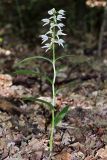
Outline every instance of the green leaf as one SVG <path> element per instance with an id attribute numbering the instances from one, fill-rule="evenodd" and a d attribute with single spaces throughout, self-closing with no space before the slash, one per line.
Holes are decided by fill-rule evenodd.
<path id="1" fill-rule="evenodd" d="M 56 59 L 55 61 L 58 61 L 60 59 L 62 59 L 66 57 L 72 57 L 72 55 L 64 55 L 62 56 L 61 56 L 57 58 Z"/>
<path id="2" fill-rule="evenodd" d="M 47 105 L 50 109 L 52 111 L 54 108 L 52 104 L 44 100 L 34 97 L 23 97 L 23 100 L 26 100 L 35 102 L 36 101 Z"/>
<path id="3" fill-rule="evenodd" d="M 54 108 L 54 106 L 50 103 L 44 100 L 40 99 L 36 99 L 35 101 L 37 101 L 47 105 L 48 107 L 49 105 L 50 110 L 53 110 Z"/>
<path id="4" fill-rule="evenodd" d="M 19 69 L 21 70 L 17 70 L 13 73 L 15 74 L 28 75 L 37 76 L 41 77 L 45 79 L 51 84 L 52 84 L 52 79 L 45 75 L 44 75 L 41 73 L 34 71 L 23 69 Z"/>
<path id="5" fill-rule="evenodd" d="M 17 74 L 26 75 L 30 75 L 34 76 L 39 74 L 39 73 L 34 71 L 22 69 L 18 70 L 17 70 L 13 73 Z"/>
<path id="6" fill-rule="evenodd" d="M 65 106 L 60 112 L 56 114 L 54 122 L 55 126 L 57 126 L 59 122 L 63 121 L 62 120 L 65 116 L 67 114 L 68 110 L 69 107 L 67 106 Z"/>
<path id="7" fill-rule="evenodd" d="M 36 59 L 42 59 L 47 61 L 51 63 L 53 62 L 48 58 L 41 56 L 33 56 L 35 57 L 30 57 L 26 58 L 18 63 L 14 65 L 14 67 L 18 66 L 23 63 Z"/>
<path id="8" fill-rule="evenodd" d="M 66 57 L 70 57 L 69 61 L 70 59 L 72 63 L 73 64 L 81 64 L 85 62 L 90 62 L 92 58 L 90 58 L 84 55 L 65 55 L 61 56 L 57 58 L 56 57 L 56 61 L 57 61 Z"/>

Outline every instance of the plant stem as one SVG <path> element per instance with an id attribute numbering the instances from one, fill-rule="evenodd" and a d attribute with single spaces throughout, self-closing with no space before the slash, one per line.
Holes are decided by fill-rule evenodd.
<path id="1" fill-rule="evenodd" d="M 53 141 L 54 129 L 54 110 L 52 110 L 52 117 L 51 130 L 50 141 L 50 145 L 49 150 L 50 148 L 50 155 L 52 153 L 53 147 Z"/>
<path id="2" fill-rule="evenodd" d="M 53 104 L 52 117 L 51 128 L 50 143 L 49 150 L 50 148 L 50 155 L 52 153 L 53 147 L 53 143 L 54 129 L 55 128 L 54 121 L 55 116 L 54 115 L 54 108 L 56 104 L 56 100 L 55 89 L 55 85 L 56 75 L 55 60 L 55 44 L 54 42 L 52 46 L 53 56 L 52 64 L 53 66 L 53 75 L 52 90 L 52 106 Z M 55 28 L 54 26 L 52 36 L 54 40 L 55 38 Z"/>

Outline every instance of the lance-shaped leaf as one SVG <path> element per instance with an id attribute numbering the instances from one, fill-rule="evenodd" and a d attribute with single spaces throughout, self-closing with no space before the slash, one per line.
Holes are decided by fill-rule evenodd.
<path id="1" fill-rule="evenodd" d="M 44 105 L 48 106 L 51 111 L 55 109 L 53 105 L 50 103 L 42 99 L 40 99 L 36 97 L 23 97 L 23 100 L 31 101 L 35 102 L 35 101 L 39 103 L 46 104 Z"/>
<path id="2" fill-rule="evenodd" d="M 22 69 L 18 70 L 17 70 L 13 73 L 23 75 L 29 75 L 34 76 L 40 74 L 38 72 L 30 70 Z"/>
<path id="3" fill-rule="evenodd" d="M 49 62 L 52 63 L 52 61 L 48 58 L 41 56 L 33 56 L 35 57 L 30 57 L 26 58 L 23 60 L 14 65 L 15 66 L 19 66 L 20 64 L 25 63 L 29 61 L 31 61 L 35 59 L 41 59 Z"/>
<path id="4" fill-rule="evenodd" d="M 62 55 L 64 56 L 57 57 L 56 60 L 57 61 L 60 59 L 62 59 L 66 57 L 72 57 L 72 55 Z"/>
<path id="5" fill-rule="evenodd" d="M 55 126 L 57 126 L 59 122 L 63 121 L 62 120 L 65 116 L 67 114 L 68 110 L 69 107 L 67 106 L 65 106 L 60 112 L 56 114 L 54 122 Z"/>
<path id="6" fill-rule="evenodd" d="M 52 79 L 45 75 L 43 75 L 43 73 L 38 72 L 30 70 L 22 69 L 18 70 L 17 69 L 14 73 L 14 74 L 27 75 L 36 76 L 41 77 L 51 84 L 52 84 Z"/>

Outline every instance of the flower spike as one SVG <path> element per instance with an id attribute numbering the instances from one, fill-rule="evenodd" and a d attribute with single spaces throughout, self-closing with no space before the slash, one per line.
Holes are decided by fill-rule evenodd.
<path id="1" fill-rule="evenodd" d="M 55 43 L 59 45 L 60 46 L 64 47 L 64 40 L 61 38 L 59 37 L 62 36 L 66 35 L 65 32 L 64 34 L 62 29 L 65 25 L 62 23 L 58 21 L 62 21 L 62 19 L 65 19 L 65 11 L 61 9 L 62 10 L 56 11 L 55 8 L 54 8 L 50 10 L 49 9 L 48 13 L 50 17 L 48 18 L 42 19 L 43 24 L 44 22 L 43 26 L 48 25 L 49 25 L 49 29 L 48 32 L 43 35 L 39 36 L 42 38 L 42 44 L 46 42 L 47 41 L 49 42 L 45 44 L 42 48 L 46 49 L 46 52 L 52 48 L 53 44 L 55 44 Z"/>
<path id="2" fill-rule="evenodd" d="M 52 9 L 48 11 L 49 18 L 42 19 L 43 24 L 44 22 L 43 26 L 47 25 L 49 26 L 49 30 L 44 34 L 40 36 L 42 39 L 42 44 L 45 44 L 41 47 L 46 50 L 44 51 L 46 52 L 50 50 L 52 50 L 52 55 L 51 59 L 39 56 L 42 58 L 51 62 L 53 71 L 53 75 L 51 79 L 47 77 L 49 79 L 50 84 L 51 82 L 52 95 L 52 99 L 50 103 L 49 102 L 49 106 L 51 106 L 51 112 L 52 116 L 51 125 L 50 135 L 49 146 L 50 155 L 49 156 L 51 159 L 51 155 L 53 150 L 54 134 L 55 126 L 60 122 L 67 112 L 68 111 L 68 107 L 64 107 L 64 109 L 55 116 L 55 109 L 54 109 L 56 105 L 56 86 L 55 88 L 57 74 L 56 65 L 56 60 L 57 60 L 61 57 L 57 58 L 56 57 L 56 45 L 58 45 L 64 48 L 64 43 L 66 42 L 62 39 L 62 35 L 63 36 L 67 34 L 63 33 L 63 29 L 64 25 L 61 21 L 63 20 L 61 19 L 65 19 L 65 11 L 61 9 L 62 10 L 56 11 L 55 8 Z M 47 105 L 47 101 L 43 101 L 46 103 Z M 59 118 L 58 122 L 56 122 L 58 118 Z"/>

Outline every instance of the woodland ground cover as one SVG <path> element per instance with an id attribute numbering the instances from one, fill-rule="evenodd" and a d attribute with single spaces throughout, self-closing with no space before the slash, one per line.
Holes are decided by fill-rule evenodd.
<path id="1" fill-rule="evenodd" d="M 52 156 L 52 159 L 59 160 L 103 160 L 107 160 L 107 71 L 107 63 L 106 30 L 104 31 L 103 44 L 101 52 L 102 56 L 98 57 L 98 33 L 99 33 L 102 20 L 103 8 L 85 8 L 81 14 L 85 16 L 75 14 L 77 7 L 79 14 L 84 3 L 70 3 L 68 0 L 68 5 L 65 1 L 52 3 L 47 7 L 47 3 L 31 2 L 36 5 L 37 10 L 32 10 L 32 14 L 29 9 L 28 1 L 25 3 L 19 3 L 19 8 L 21 5 L 21 20 L 18 27 L 16 21 L 17 14 L 9 14 L 10 18 L 7 23 L 6 16 L 2 17 L 2 21 L 0 29 L 1 40 L 0 41 L 0 117 L 0 159 L 3 160 L 41 160 L 39 159 L 47 160 L 48 158 L 49 135 L 50 129 L 51 114 L 47 107 L 42 104 L 38 104 L 37 102 L 23 99 L 22 97 L 34 96 L 50 102 L 51 100 L 51 88 L 48 82 L 41 76 L 35 75 L 35 72 L 46 73 L 52 78 L 52 67 L 47 61 L 32 61 L 19 66 L 15 66 L 16 63 L 27 57 L 34 56 L 44 56 L 43 50 L 41 48 L 41 41 L 38 35 L 44 33 L 44 29 L 36 33 L 37 30 L 32 28 L 34 21 L 31 22 L 31 26 L 27 21 L 27 17 L 23 18 L 26 14 L 32 17 L 36 15 L 36 13 L 40 13 L 38 10 L 45 8 L 46 12 L 41 12 L 41 17 L 37 14 L 38 20 L 40 20 L 50 7 L 56 4 L 60 8 L 65 8 L 68 18 L 65 23 L 67 26 L 64 30 L 68 33 L 65 37 L 66 44 L 64 49 L 58 49 L 58 56 L 69 54 L 72 56 L 62 59 L 56 64 L 60 71 L 57 76 L 56 82 L 55 86 L 59 89 L 56 99 L 56 110 L 60 111 L 65 105 L 69 105 L 69 113 L 66 115 L 61 124 L 56 127 L 54 138 L 54 148 Z M 12 9 L 14 5 L 11 1 L 7 2 L 3 1 L 2 6 L 1 15 L 3 14 L 2 11 L 7 9 L 7 13 L 13 13 L 13 10 L 8 10 L 7 6 Z M 32 70 L 32 74 L 27 72 L 25 75 L 21 74 L 21 69 Z M 24 24 L 24 31 L 20 33 L 20 25 Z M 35 21 L 35 25 L 38 22 L 39 26 L 43 24 L 39 21 Z M 73 11 L 68 6 L 69 3 L 72 7 Z M 14 34 L 14 31 L 19 31 L 18 34 Z M 20 70 L 20 74 L 14 72 Z M 32 9 L 35 6 L 30 4 Z M 81 29 L 80 25 L 83 25 L 83 29 Z M 30 26 L 32 29 L 28 32 Z M 68 16 L 73 12 L 71 17 Z M 86 10 L 90 11 L 90 15 Z M 99 17 L 100 22 L 96 17 Z M 16 29 L 12 27 L 17 26 Z M 31 13 L 31 15 L 27 14 Z"/>

